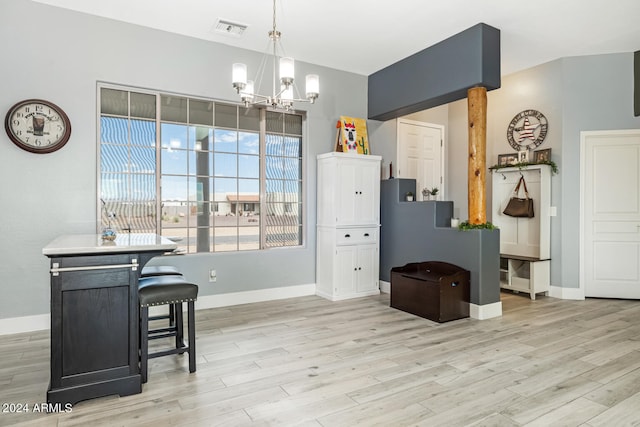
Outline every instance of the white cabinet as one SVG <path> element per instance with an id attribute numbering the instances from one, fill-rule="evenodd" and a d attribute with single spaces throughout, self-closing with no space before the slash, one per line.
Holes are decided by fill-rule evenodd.
<path id="1" fill-rule="evenodd" d="M 335 287 L 332 291 L 335 297 L 347 297 L 373 293 L 378 294 L 378 283 L 373 272 L 376 270 L 378 255 L 378 250 L 376 245 L 350 245 L 336 247 L 336 273 L 334 276 L 334 281 Z"/>
<path id="2" fill-rule="evenodd" d="M 364 225 L 379 224 L 380 176 L 381 156 L 361 155 L 336 152 L 318 155 L 318 197 L 317 218 L 318 226 Z"/>
<path id="3" fill-rule="evenodd" d="M 492 176 L 492 223 L 500 228 L 501 288 L 529 293 L 532 300 L 538 292 L 548 294 L 550 286 L 550 246 L 551 232 L 550 228 L 551 212 L 551 167 L 547 165 L 532 165 L 522 168 L 506 168 L 494 170 Z M 504 215 L 503 211 L 521 176 L 525 178 L 529 194 L 534 203 L 534 218 L 516 218 Z M 521 190 L 520 198 L 524 192 Z"/>
<path id="4" fill-rule="evenodd" d="M 336 152 L 318 155 L 317 240 L 316 287 L 318 295 L 335 300 L 378 294 L 379 250 L 379 216 L 380 156 L 370 156 L 349 154 Z"/>

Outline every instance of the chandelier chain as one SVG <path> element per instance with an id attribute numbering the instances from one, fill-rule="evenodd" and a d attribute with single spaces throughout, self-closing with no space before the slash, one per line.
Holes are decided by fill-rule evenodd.
<path id="1" fill-rule="evenodd" d="M 276 0 L 273 0 L 273 33 L 276 34 Z"/>

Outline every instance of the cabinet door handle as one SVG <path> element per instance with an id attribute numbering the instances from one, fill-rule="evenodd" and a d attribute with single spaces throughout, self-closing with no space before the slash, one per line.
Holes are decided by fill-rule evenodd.
<path id="1" fill-rule="evenodd" d="M 364 237 L 369 237 L 369 233 L 364 233 Z"/>
<path id="2" fill-rule="evenodd" d="M 65 272 L 83 271 L 96 270 L 114 269 L 129 268 L 133 271 L 137 271 L 138 265 L 137 260 L 132 260 L 132 264 L 114 264 L 91 266 L 63 267 L 59 267 L 59 263 L 53 263 L 50 273 L 54 276 L 58 276 L 60 273 Z"/>
<path id="3" fill-rule="evenodd" d="M 350 234 L 345 234 L 344 238 L 345 237 L 346 238 L 350 238 L 351 237 Z"/>

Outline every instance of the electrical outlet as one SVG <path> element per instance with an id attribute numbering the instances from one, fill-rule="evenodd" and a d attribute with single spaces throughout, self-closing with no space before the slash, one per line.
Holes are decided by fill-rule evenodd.
<path id="1" fill-rule="evenodd" d="M 210 269 L 209 272 L 209 282 L 216 282 L 217 278 L 217 274 L 215 269 Z"/>

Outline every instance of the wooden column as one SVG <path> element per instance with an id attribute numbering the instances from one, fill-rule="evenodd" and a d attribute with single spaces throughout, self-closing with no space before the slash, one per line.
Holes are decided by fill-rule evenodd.
<path id="1" fill-rule="evenodd" d="M 475 87 L 468 90 L 468 143 L 469 149 L 468 172 L 468 202 L 469 224 L 482 224 L 486 223 L 486 149 L 486 128 L 487 106 L 486 88 L 482 87 Z"/>

